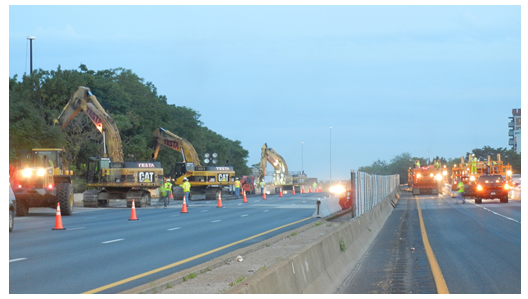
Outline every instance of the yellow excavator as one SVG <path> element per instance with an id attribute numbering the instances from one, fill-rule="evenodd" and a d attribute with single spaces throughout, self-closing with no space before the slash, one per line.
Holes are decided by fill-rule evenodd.
<path id="1" fill-rule="evenodd" d="M 124 158 L 119 131 L 115 123 L 100 104 L 89 88 L 80 86 L 55 121 L 64 130 L 80 111 L 84 111 L 103 135 L 104 149 L 103 157 L 91 157 L 87 170 L 87 186 L 90 188 L 83 193 L 83 205 L 87 207 L 108 206 L 110 200 L 122 199 L 127 201 L 127 206 L 131 207 L 134 198 L 136 208 L 145 205 L 150 205 L 151 199 L 150 190 L 158 189 L 163 181 L 163 169 L 159 162 L 125 162 Z"/>
<path id="2" fill-rule="evenodd" d="M 179 152 L 182 154 L 183 162 L 179 162 L 173 167 L 170 175 L 174 180 L 173 185 L 174 199 L 183 199 L 183 189 L 180 187 L 184 178 L 188 179 L 191 186 L 191 193 L 188 200 L 192 200 L 192 195 L 200 195 L 205 194 L 205 200 L 215 200 L 221 195 L 225 188 L 235 184 L 235 172 L 232 166 L 201 166 L 197 153 L 191 143 L 185 139 L 178 136 L 167 130 L 160 127 L 152 132 L 156 142 L 153 158 L 156 161 L 161 145 L 163 145 Z M 206 156 L 206 159 L 211 158 Z"/>
<path id="3" fill-rule="evenodd" d="M 270 149 L 265 142 L 261 149 L 261 156 L 259 172 L 255 184 L 258 185 L 267 174 L 266 167 L 268 162 L 273 166 L 274 170 L 272 183 L 266 185 L 266 189 L 265 191 L 271 194 L 276 194 L 280 192 L 280 189 L 285 190 L 291 190 L 295 187 L 296 192 L 300 192 L 304 186 L 309 187 L 312 182 L 317 181 L 315 178 L 309 178 L 303 173 L 291 173 L 288 171 L 288 167 L 284 158 L 271 148 Z"/>

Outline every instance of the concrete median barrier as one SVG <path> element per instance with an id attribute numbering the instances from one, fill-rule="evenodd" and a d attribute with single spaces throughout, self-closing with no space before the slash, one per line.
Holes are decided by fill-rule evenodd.
<path id="1" fill-rule="evenodd" d="M 353 269 L 375 238 L 394 209 L 393 204 L 399 197 L 399 187 L 371 210 L 358 217 L 344 223 L 329 234 L 325 234 L 297 252 L 248 278 L 244 283 L 235 286 L 226 292 L 230 294 L 266 294 L 270 293 L 283 294 L 318 294 L 333 293 L 339 286 L 343 278 Z"/>

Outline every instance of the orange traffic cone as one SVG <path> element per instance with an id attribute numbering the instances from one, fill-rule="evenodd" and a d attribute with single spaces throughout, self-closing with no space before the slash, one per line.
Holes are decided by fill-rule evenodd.
<path id="1" fill-rule="evenodd" d="M 283 197 L 282 188 L 281 186 L 280 188 L 279 197 Z"/>
<path id="2" fill-rule="evenodd" d="M 136 200 L 132 199 L 132 204 L 131 215 L 131 219 L 130 217 L 129 221 L 134 221 L 138 220 L 137 218 L 135 206 L 135 201 Z"/>
<path id="3" fill-rule="evenodd" d="M 220 191 L 218 194 L 218 206 L 216 207 L 221 208 L 222 208 L 221 193 Z"/>
<path id="4" fill-rule="evenodd" d="M 293 187 L 292 191 L 292 195 L 295 195 L 295 186 L 291 186 Z"/>
<path id="5" fill-rule="evenodd" d="M 247 203 L 247 199 L 245 190 L 243 190 L 243 203 Z"/>
<path id="6" fill-rule="evenodd" d="M 186 202 L 186 198 L 184 194 L 183 198 L 182 211 L 181 213 L 188 213 L 187 208 Z"/>
<path id="7" fill-rule="evenodd" d="M 305 193 L 304 188 L 304 184 L 301 189 L 301 193 L 304 194 Z"/>
<path id="8" fill-rule="evenodd" d="M 65 228 L 63 228 L 61 216 L 60 205 L 60 203 L 57 203 L 56 217 L 55 228 L 52 228 L 52 230 L 65 230 Z"/>
<path id="9" fill-rule="evenodd" d="M 263 200 L 266 200 L 266 192 L 263 192 Z"/>
<path id="10" fill-rule="evenodd" d="M 312 191 L 311 192 L 311 187 L 309 187 L 309 192 L 307 193 L 311 193 Z"/>

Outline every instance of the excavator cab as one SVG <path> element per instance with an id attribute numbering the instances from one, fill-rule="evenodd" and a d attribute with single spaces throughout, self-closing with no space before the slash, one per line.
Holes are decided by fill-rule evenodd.
<path id="1" fill-rule="evenodd" d="M 184 175 L 188 172 L 192 172 L 195 170 L 195 166 L 193 162 L 177 162 L 174 168 L 173 174 L 171 175 L 174 179 L 178 179 L 180 177 Z"/>
<path id="2" fill-rule="evenodd" d="M 103 177 L 103 169 L 109 169 L 112 162 L 111 158 L 99 157 L 91 157 L 89 163 L 88 162 L 87 175 L 87 182 L 88 184 L 97 183 L 101 183 L 105 181 Z"/>

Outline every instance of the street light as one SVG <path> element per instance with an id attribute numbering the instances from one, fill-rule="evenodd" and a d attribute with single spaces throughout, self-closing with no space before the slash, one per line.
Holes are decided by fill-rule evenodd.
<path id="1" fill-rule="evenodd" d="M 32 41 L 36 39 L 35 36 L 29 36 L 26 38 L 30 40 L 30 74 L 31 76 L 33 70 L 32 53 Z"/>
<path id="2" fill-rule="evenodd" d="M 332 127 L 330 124 L 330 184 L 332 181 L 332 166 L 331 151 L 331 137 Z"/>
<path id="3" fill-rule="evenodd" d="M 303 161 L 303 148 L 304 142 L 302 142 L 302 156 L 301 154 L 302 160 L 301 158 L 302 162 L 301 160 L 302 164 L 302 170 L 301 174 L 304 174 Z"/>

